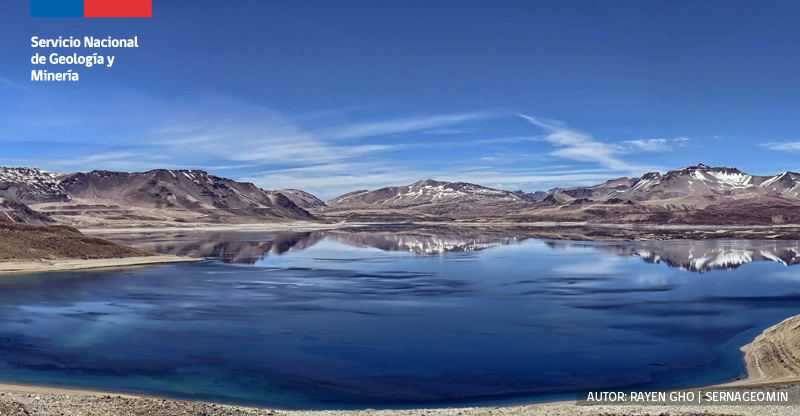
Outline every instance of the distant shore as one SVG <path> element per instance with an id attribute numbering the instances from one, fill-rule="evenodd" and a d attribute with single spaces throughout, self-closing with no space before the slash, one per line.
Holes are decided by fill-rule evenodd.
<path id="1" fill-rule="evenodd" d="M 180 263 L 200 261 L 203 259 L 178 256 L 166 255 L 158 255 L 154 256 L 101 259 L 46 260 L 32 261 L 6 261 L 0 262 L 0 275 L 67 271 L 114 268 L 133 267 L 173 263 Z"/>
<path id="2" fill-rule="evenodd" d="M 763 225 L 729 225 L 637 224 L 612 224 L 581 222 L 502 222 L 480 221 L 453 221 L 449 222 L 422 222 L 393 224 L 360 222 L 320 223 L 299 222 L 283 223 L 243 224 L 193 224 L 165 227 L 84 228 L 81 232 L 92 235 L 133 234 L 186 232 L 309 232 L 348 229 L 403 229 L 424 228 L 430 231 L 436 228 L 445 228 L 502 233 L 520 233 L 532 238 L 589 241 L 644 241 L 667 240 L 742 239 L 786 240 L 800 240 L 800 225 L 767 226 Z"/>

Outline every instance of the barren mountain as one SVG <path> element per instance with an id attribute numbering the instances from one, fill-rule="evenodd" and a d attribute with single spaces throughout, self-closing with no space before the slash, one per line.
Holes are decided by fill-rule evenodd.
<path id="1" fill-rule="evenodd" d="M 265 191 L 250 183 L 239 182 L 211 175 L 199 170 L 169 170 L 159 169 L 146 172 L 129 173 L 125 172 L 97 171 L 67 175 L 59 184 L 71 197 L 69 203 L 51 204 L 36 204 L 34 208 L 47 213 L 60 221 L 81 226 L 103 226 L 113 223 L 121 226 L 132 223 L 141 224 L 152 224 L 165 221 L 175 222 L 218 223 L 300 220 L 311 220 L 315 217 L 294 203 L 282 193 Z"/>
<path id="2" fill-rule="evenodd" d="M 608 181 L 602 184 L 589 187 L 581 187 L 579 186 L 567 188 L 559 188 L 555 190 L 551 190 L 550 194 L 561 194 L 568 195 L 576 199 L 585 198 L 593 200 L 600 200 L 615 196 L 619 193 L 628 190 L 636 183 L 637 179 L 632 179 L 624 177 L 617 179 Z M 544 195 L 541 199 L 545 199 Z"/>
<path id="3" fill-rule="evenodd" d="M 700 164 L 663 173 L 653 172 L 632 179 L 624 177 L 593 186 L 564 188 L 532 193 L 506 191 L 463 182 L 445 182 L 426 179 L 409 185 L 351 192 L 324 202 L 309 193 L 295 189 L 265 191 L 253 185 L 214 176 L 198 170 L 157 170 L 135 173 L 103 171 L 69 174 L 55 174 L 28 168 L 0 168 L 0 194 L 3 217 L 28 223 L 47 223 L 50 219 L 81 227 L 163 226 L 172 224 L 243 223 L 325 219 L 329 221 L 372 222 L 435 222 L 460 220 L 525 222 L 540 221 L 568 222 L 733 225 L 767 225 L 800 224 L 800 173 L 787 172 L 772 176 L 749 175 L 731 167 L 711 167 Z"/>
<path id="4" fill-rule="evenodd" d="M 390 210 L 402 219 L 404 213 L 412 217 L 427 216 L 434 219 L 445 220 L 490 216 L 512 212 L 517 209 L 531 205 L 537 200 L 527 195 L 509 191 L 495 189 L 473 184 L 461 182 L 452 183 L 427 179 L 405 186 L 387 187 L 372 191 L 366 190 L 355 191 L 326 201 L 327 207 L 319 211 L 327 215 L 344 217 L 354 212 L 373 216 L 378 212 Z"/>
<path id="5" fill-rule="evenodd" d="M 0 167 L 0 197 L 6 198 L 12 201 L 24 204 L 31 204 L 47 202 L 66 202 L 70 200 L 70 197 L 56 178 L 57 174 L 42 171 L 35 168 L 12 168 Z"/>
<path id="6" fill-rule="evenodd" d="M 296 189 L 283 189 L 279 190 L 274 190 L 270 192 L 283 194 L 298 206 L 305 209 L 322 207 L 326 206 L 325 202 L 319 199 L 310 193 Z"/>
<path id="7" fill-rule="evenodd" d="M 663 175 L 657 172 L 652 172 L 635 179 L 622 178 L 591 187 L 577 187 L 554 190 L 552 193 L 566 194 L 574 198 L 585 198 L 598 201 L 614 198 L 642 201 L 664 200 L 689 197 L 705 197 L 709 201 L 743 199 L 761 196 L 788 199 L 800 199 L 800 174 L 788 172 L 773 176 L 755 176 L 744 173 L 735 168 L 725 167 L 711 167 L 701 164 L 669 171 Z"/>
<path id="8" fill-rule="evenodd" d="M 0 197 L 0 217 L 14 222 L 39 225 L 51 224 L 55 222 L 54 220 L 47 215 L 33 210 L 24 204 Z"/>
<path id="9" fill-rule="evenodd" d="M 730 225 L 745 224 L 753 225 L 800 224 L 800 174 L 789 172 L 773 176 L 753 176 L 730 167 L 711 167 L 702 164 L 669 171 L 664 174 L 652 172 L 635 179 L 622 178 L 594 186 L 555 189 L 550 191 L 548 196 L 534 206 L 503 217 L 506 221 L 583 221 L 621 223 L 698 224 Z"/>

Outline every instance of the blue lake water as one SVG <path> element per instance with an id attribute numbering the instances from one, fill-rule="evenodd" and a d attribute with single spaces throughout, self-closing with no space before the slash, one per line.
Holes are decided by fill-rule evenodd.
<path id="1" fill-rule="evenodd" d="M 123 239 L 126 243 L 162 252 L 202 255 L 215 260 L 129 270 L 12 276 L 0 278 L 0 381 L 89 388 L 277 408 L 377 408 L 522 403 L 574 396 L 576 386 L 692 386 L 740 378 L 745 370 L 738 349 L 767 327 L 800 312 L 800 243 L 752 241 L 589 243 L 546 241 L 506 235 L 420 235 L 412 232 L 291 234 L 221 233 Z"/>

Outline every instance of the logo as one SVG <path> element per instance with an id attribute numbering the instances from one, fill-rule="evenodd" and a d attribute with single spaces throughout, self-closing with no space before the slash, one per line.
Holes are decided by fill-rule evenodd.
<path id="1" fill-rule="evenodd" d="M 30 17 L 92 17 L 96 18 L 119 17 L 152 17 L 152 0 L 30 0 Z"/>

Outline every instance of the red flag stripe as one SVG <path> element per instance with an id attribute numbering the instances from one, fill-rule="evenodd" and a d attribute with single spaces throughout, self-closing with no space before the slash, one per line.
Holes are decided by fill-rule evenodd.
<path id="1" fill-rule="evenodd" d="M 152 17 L 152 0 L 84 0 L 84 17 Z"/>

